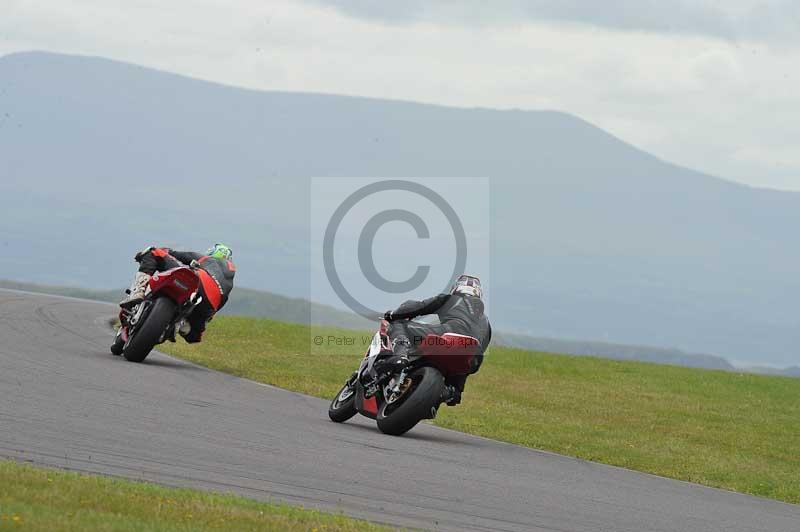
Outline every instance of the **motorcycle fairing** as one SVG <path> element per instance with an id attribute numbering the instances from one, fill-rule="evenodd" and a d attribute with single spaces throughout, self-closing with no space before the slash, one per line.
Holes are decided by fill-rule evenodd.
<path id="1" fill-rule="evenodd" d="M 149 282 L 151 293 L 162 291 L 172 299 L 180 306 L 184 303 L 197 291 L 200 282 L 197 275 L 188 267 L 180 267 L 160 272 L 155 272 Z"/>
<path id="2" fill-rule="evenodd" d="M 429 335 L 420 343 L 419 350 L 424 354 L 426 361 L 439 370 L 444 376 L 453 375 L 463 375 L 471 373 L 473 365 L 473 359 L 481 353 L 482 346 L 476 338 L 470 336 L 453 333 L 446 333 L 442 335 Z"/>

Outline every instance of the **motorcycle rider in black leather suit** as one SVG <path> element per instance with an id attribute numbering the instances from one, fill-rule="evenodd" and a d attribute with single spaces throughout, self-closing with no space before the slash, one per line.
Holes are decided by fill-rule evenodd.
<path id="1" fill-rule="evenodd" d="M 408 357 L 428 335 L 441 336 L 446 333 L 454 333 L 473 337 L 480 342 L 481 352 L 474 360 L 471 373 L 476 373 L 482 363 L 484 354 L 491 340 L 491 327 L 484 308 L 482 287 L 479 278 L 462 274 L 456 281 L 449 294 L 441 294 L 422 301 L 408 300 L 395 310 L 386 312 L 384 318 L 391 323 L 388 333 L 392 343 L 394 355 L 381 362 L 378 371 L 385 371 L 395 365 L 405 365 L 408 361 Z M 451 406 L 459 403 L 468 375 L 450 376 L 446 381 L 446 392 L 445 402 Z M 427 324 L 409 321 L 415 317 L 437 313 L 440 324 Z"/>

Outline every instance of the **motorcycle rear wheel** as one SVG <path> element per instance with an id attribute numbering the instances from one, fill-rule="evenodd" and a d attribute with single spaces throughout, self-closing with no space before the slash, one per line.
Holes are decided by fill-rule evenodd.
<path id="1" fill-rule="evenodd" d="M 177 307 L 173 301 L 166 297 L 159 297 L 152 303 L 152 307 L 149 312 L 144 318 L 144 322 L 133 332 L 123 350 L 124 357 L 130 362 L 142 362 L 158 343 L 161 336 L 175 315 Z"/>
<path id="2" fill-rule="evenodd" d="M 378 411 L 377 418 L 378 427 L 383 433 L 398 436 L 403 434 L 415 426 L 420 420 L 433 418 L 440 404 L 445 384 L 443 375 L 436 369 L 431 367 L 423 367 L 414 371 L 407 377 L 413 380 L 411 386 L 399 400 L 393 403 L 385 402 Z"/>

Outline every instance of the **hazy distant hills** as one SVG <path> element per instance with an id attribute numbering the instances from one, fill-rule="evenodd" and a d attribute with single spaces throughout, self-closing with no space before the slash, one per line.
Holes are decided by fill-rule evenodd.
<path id="1" fill-rule="evenodd" d="M 0 58 L 0 187 L 4 208 L 0 216 L 0 276 L 39 282 L 109 288 L 126 284 L 132 271 L 131 252 L 154 241 L 203 249 L 210 241 L 225 240 L 236 248 L 240 284 L 297 298 L 309 297 L 309 176 L 486 176 L 492 179 L 492 319 L 498 329 L 531 336 L 617 344 L 656 345 L 694 353 L 712 353 L 753 364 L 796 365 L 800 331 L 800 250 L 796 236 L 800 221 L 800 194 L 748 188 L 666 163 L 577 118 L 564 113 L 451 108 L 403 102 L 311 94 L 247 91 L 102 59 L 27 52 Z"/>
<path id="2" fill-rule="evenodd" d="M 495 331 L 493 339 L 494 344 L 546 352 L 593 356 L 621 360 L 630 360 L 708 369 L 717 369 L 729 371 L 746 371 L 765 374 L 800 377 L 800 367 L 778 368 L 760 366 L 744 368 L 737 368 L 721 357 L 709 355 L 687 353 L 674 349 L 665 349 L 649 346 L 638 346 L 541 338 Z M 238 315 L 260 317 L 284 321 L 366 330 L 374 329 L 375 324 L 350 313 L 327 306 L 256 290 L 237 288 L 222 313 L 228 315 Z M 0 288 L 60 295 L 116 303 L 122 298 L 122 290 L 95 290 L 72 287 L 64 287 L 0 280 Z"/>
<path id="3" fill-rule="evenodd" d="M 688 353 L 675 349 L 660 348 L 649 346 L 623 345 L 600 342 L 586 342 L 534 337 L 504 333 L 495 334 L 497 341 L 503 345 L 547 352 L 594 356 L 622 360 L 629 360 L 710 369 L 717 369 L 733 371 L 737 368 L 723 358 L 717 356 L 692 353 Z M 770 370 L 769 368 L 753 368 L 758 373 L 764 373 Z M 785 374 L 784 370 L 775 368 L 774 374 Z"/>
<path id="4" fill-rule="evenodd" d="M 685 353 L 674 349 L 664 349 L 648 346 L 636 346 L 539 338 L 494 331 L 493 344 L 547 352 L 595 356 L 620 360 L 631 360 L 709 369 L 718 369 L 731 371 L 740 370 L 718 356 Z M 288 298 L 275 294 L 249 289 L 237 288 L 222 313 L 228 315 L 253 316 L 285 321 L 366 330 L 374 329 L 375 323 L 364 320 L 353 314 L 322 305 L 311 303 L 305 300 Z M 4 280 L 0 280 L 0 288 L 60 295 L 116 303 L 122 298 L 122 290 L 95 290 L 72 287 L 59 287 Z M 765 367 L 753 367 L 746 370 L 759 373 L 800 377 L 800 367 L 782 369 Z"/>

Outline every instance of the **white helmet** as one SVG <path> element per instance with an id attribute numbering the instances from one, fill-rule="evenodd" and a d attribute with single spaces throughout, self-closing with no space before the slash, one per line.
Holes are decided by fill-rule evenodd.
<path id="1" fill-rule="evenodd" d="M 483 294 L 480 280 L 478 277 L 467 275 L 460 275 L 455 282 L 451 290 L 451 294 L 455 294 L 457 293 L 482 298 L 482 294 Z"/>

